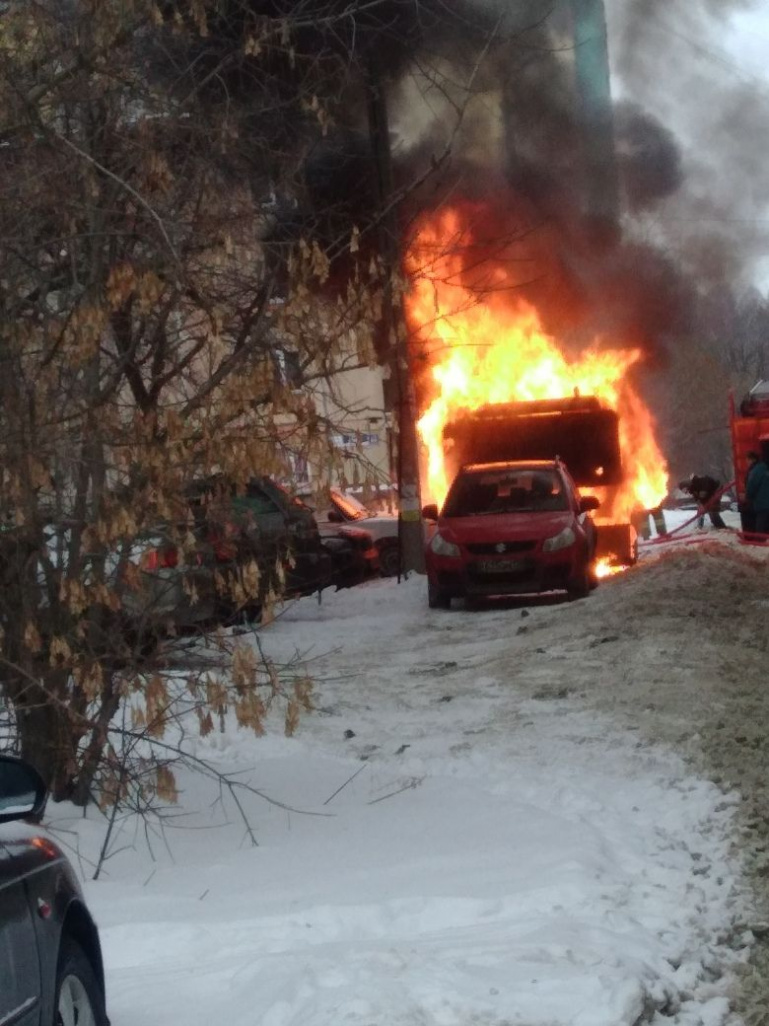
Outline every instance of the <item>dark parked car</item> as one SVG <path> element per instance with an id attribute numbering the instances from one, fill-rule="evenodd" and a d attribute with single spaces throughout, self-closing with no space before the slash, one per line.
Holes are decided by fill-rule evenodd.
<path id="1" fill-rule="evenodd" d="M 596 544 L 596 528 L 587 513 L 599 506 L 595 496 L 581 498 L 565 466 L 558 460 L 478 464 L 463 467 L 453 482 L 440 515 L 436 506 L 424 508 L 423 515 L 438 523 L 426 547 L 429 606 L 448 608 L 454 596 L 472 600 L 487 597 L 565 590 L 573 598 L 585 597 L 596 583 L 592 570 Z"/>
<path id="2" fill-rule="evenodd" d="M 37 773 L 25 763 L 8 755 L 0 755 L 0 1023 L 4 1026 L 110 1026 L 105 1009 L 104 977 L 99 935 L 73 871 L 62 851 L 37 827 L 46 801 L 45 788 Z"/>
<path id="3" fill-rule="evenodd" d="M 380 573 L 380 554 L 372 534 L 366 529 L 349 525 L 321 524 L 319 528 L 323 546 L 330 555 L 333 563 L 333 583 L 337 588 L 352 587 Z"/>
<path id="4" fill-rule="evenodd" d="M 128 589 L 124 606 L 133 619 L 151 623 L 166 622 L 178 628 L 225 621 L 243 612 L 256 616 L 270 592 L 294 596 L 310 594 L 330 586 L 349 587 L 365 579 L 376 556 L 371 534 L 359 529 L 334 529 L 323 537 L 311 509 L 267 477 L 252 478 L 242 490 L 219 476 L 194 484 L 187 496 L 192 524 L 147 537 L 136 549 L 131 561 L 132 587 Z"/>

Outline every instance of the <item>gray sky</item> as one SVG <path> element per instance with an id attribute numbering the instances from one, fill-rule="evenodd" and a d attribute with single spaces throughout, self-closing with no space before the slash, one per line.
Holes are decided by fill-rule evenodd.
<path id="1" fill-rule="evenodd" d="M 635 100 L 675 133 L 681 150 L 686 177 L 685 188 L 661 207 L 656 216 L 667 241 L 694 249 L 693 235 L 706 236 L 709 231 L 728 239 L 742 283 L 769 287 L 769 15 L 763 2 L 746 0 L 718 0 L 711 15 L 707 0 L 606 0 L 615 97 Z"/>
<path id="2" fill-rule="evenodd" d="M 747 74 L 754 76 L 759 80 L 766 81 L 769 87 L 769 14 L 760 8 L 734 16 L 731 20 L 731 26 L 723 42 L 724 47 L 728 50 L 737 65 Z"/>

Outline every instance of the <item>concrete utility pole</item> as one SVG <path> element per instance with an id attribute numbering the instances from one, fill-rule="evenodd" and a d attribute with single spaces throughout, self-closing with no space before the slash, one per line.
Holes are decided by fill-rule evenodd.
<path id="1" fill-rule="evenodd" d="M 397 468 L 399 511 L 399 547 L 402 571 L 425 572 L 423 527 L 421 513 L 418 436 L 416 426 L 416 402 L 409 364 L 408 341 L 402 298 L 393 294 L 392 278 L 399 273 L 401 264 L 400 241 L 396 208 L 392 206 L 393 184 L 387 105 L 383 82 L 374 56 L 368 66 L 367 91 L 369 131 L 376 174 L 380 214 L 379 241 L 386 277 L 383 306 L 382 343 L 378 357 L 391 374 L 385 383 L 385 407 L 394 413 L 397 426 Z"/>
<path id="2" fill-rule="evenodd" d="M 616 161 L 607 31 L 604 0 L 569 0 L 574 24 L 575 61 L 577 85 L 581 106 L 584 151 L 585 185 L 588 215 L 601 227 L 609 229 L 619 224 L 619 187 Z"/>

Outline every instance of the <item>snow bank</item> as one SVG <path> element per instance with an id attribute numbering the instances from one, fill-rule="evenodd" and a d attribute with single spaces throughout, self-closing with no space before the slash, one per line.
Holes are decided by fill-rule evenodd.
<path id="1" fill-rule="evenodd" d="M 261 846 L 247 847 L 235 811 L 218 801 L 209 783 L 191 774 L 184 779 L 183 814 L 147 840 L 135 822 L 125 821 L 104 880 L 88 886 L 88 897 L 102 928 L 113 1026 L 211 1026 L 471 1026 L 566 1026 L 629 1026 L 640 1021 L 721 1026 L 727 1019 L 728 966 L 738 957 L 727 942 L 735 920 L 743 913 L 739 869 L 732 856 L 731 833 L 736 799 L 690 773 L 675 753 L 640 743 L 637 736 L 589 710 L 578 694 L 596 673 L 602 612 L 632 599 L 632 585 L 607 583 L 585 604 L 494 609 L 479 615 L 428 611 L 421 579 L 399 586 L 388 580 L 316 601 L 301 600 L 263 634 L 263 644 L 276 658 L 301 651 L 317 681 L 315 714 L 304 719 L 297 738 L 255 740 L 240 732 L 199 742 L 199 753 L 243 774 L 276 800 L 303 811 L 295 813 L 251 798 L 247 806 Z M 93 857 L 104 827 L 95 819 L 77 821 L 62 807 L 55 827 L 73 830 L 83 857 Z"/>

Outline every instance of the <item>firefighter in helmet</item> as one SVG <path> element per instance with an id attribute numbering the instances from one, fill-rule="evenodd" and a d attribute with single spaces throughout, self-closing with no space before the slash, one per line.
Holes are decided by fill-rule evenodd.
<path id="1" fill-rule="evenodd" d="M 716 506 L 716 496 L 720 488 L 720 482 L 715 478 L 705 475 L 699 476 L 692 473 L 688 479 L 679 483 L 679 488 L 693 496 L 702 510 L 702 514 L 699 518 L 698 523 L 699 528 L 704 528 L 704 514 L 706 510 L 715 529 L 725 529 L 726 526 Z"/>

